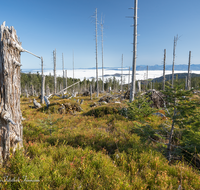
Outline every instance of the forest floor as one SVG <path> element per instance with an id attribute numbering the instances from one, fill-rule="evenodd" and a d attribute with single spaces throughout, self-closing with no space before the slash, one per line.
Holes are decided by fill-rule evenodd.
<path id="1" fill-rule="evenodd" d="M 154 115 L 145 118 L 145 122 L 130 120 L 122 114 L 122 110 L 127 107 L 128 100 L 124 100 L 120 103 L 103 103 L 99 104 L 95 107 L 91 107 L 94 102 L 98 102 L 99 98 L 93 97 L 92 101 L 89 97 L 78 97 L 70 99 L 60 99 L 57 97 L 50 99 L 50 107 L 47 109 L 44 103 L 41 108 L 37 109 L 30 108 L 29 105 L 33 105 L 32 101 L 34 97 L 27 98 L 21 97 L 21 106 L 22 116 L 26 119 L 22 122 L 24 130 L 23 142 L 24 146 L 23 150 L 17 151 L 14 157 L 11 153 L 9 160 L 0 172 L 0 180 L 4 180 L 6 176 L 20 180 L 17 182 L 11 182 L 5 181 L 0 183 L 0 188 L 5 189 L 90 189 L 94 190 L 103 189 L 160 189 L 183 189 L 200 189 L 200 176 L 199 171 L 186 163 L 188 162 L 174 161 L 169 164 L 165 156 L 166 145 L 159 145 L 137 132 L 140 127 L 147 123 L 152 126 L 159 126 L 166 118 Z M 83 110 L 74 111 L 70 108 L 58 110 L 63 105 L 80 105 Z M 84 100 L 83 104 L 77 103 L 77 99 Z M 161 109 L 160 113 L 165 113 Z"/>

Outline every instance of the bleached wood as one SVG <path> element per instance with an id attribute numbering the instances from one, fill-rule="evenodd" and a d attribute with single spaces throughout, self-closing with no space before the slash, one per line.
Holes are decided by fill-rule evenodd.
<path id="1" fill-rule="evenodd" d="M 98 51 L 97 47 L 98 49 L 97 38 L 97 34 L 98 36 L 97 31 L 97 21 L 98 23 L 97 18 L 97 7 L 95 11 L 96 18 L 95 21 L 96 19 L 95 30 L 96 36 L 95 34 L 96 42 L 96 77 L 97 89 L 96 87 L 97 92 L 96 96 L 98 97 L 99 95 L 99 91 L 98 76 Z"/>
<path id="2" fill-rule="evenodd" d="M 130 94 L 130 101 L 131 103 L 134 99 L 135 92 L 135 88 L 136 84 L 135 85 L 136 79 L 136 65 L 137 49 L 137 18 L 138 4 L 138 0 L 135 0 L 134 7 L 134 32 L 133 47 L 133 58 L 132 73 L 132 80 Z"/>
<path id="3" fill-rule="evenodd" d="M 164 49 L 164 57 L 163 70 L 163 90 L 165 90 L 165 71 L 166 57 L 166 49 Z"/>
<path id="4" fill-rule="evenodd" d="M 191 57 L 191 51 L 189 51 L 189 56 L 188 69 L 187 83 L 187 90 L 191 90 L 191 86 L 190 75 L 190 71 Z"/>
<path id="5" fill-rule="evenodd" d="M 42 81 L 41 94 L 41 103 L 44 104 L 44 100 L 45 92 L 44 93 L 45 86 L 44 88 L 45 84 L 45 75 L 42 75 Z"/>
<path id="6" fill-rule="evenodd" d="M 20 95 L 21 91 L 20 84 L 20 65 L 21 67 L 20 58 L 21 52 L 24 51 L 18 38 L 16 34 L 16 31 L 13 26 L 9 28 L 5 26 L 5 21 L 0 27 L 0 140 L 1 138 L 0 145 L 0 162 L 6 161 L 8 159 L 11 147 L 14 153 L 18 145 L 20 149 L 23 145 L 22 140 L 22 134 L 23 128 L 21 122 L 22 116 L 20 108 Z"/>
<path id="7" fill-rule="evenodd" d="M 66 82 L 66 86 L 65 86 L 67 89 L 67 70 L 65 70 L 65 74 Z M 67 90 L 66 91 L 67 93 Z"/>
<path id="8" fill-rule="evenodd" d="M 173 59 L 172 72 L 172 89 L 174 85 L 174 71 L 175 61 L 175 57 L 176 53 L 174 52 L 176 52 L 176 48 L 178 39 L 178 34 L 175 38 L 174 36 L 174 40 L 173 53 Z"/>
<path id="9" fill-rule="evenodd" d="M 54 52 L 53 50 L 53 54 L 54 66 L 54 94 L 56 94 L 56 86 L 57 88 L 56 82 L 57 84 L 56 77 L 56 48 Z"/>

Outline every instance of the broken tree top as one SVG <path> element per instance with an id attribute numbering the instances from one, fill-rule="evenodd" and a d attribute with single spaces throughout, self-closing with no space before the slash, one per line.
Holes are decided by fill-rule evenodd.
<path id="1" fill-rule="evenodd" d="M 8 26 L 5 26 L 5 20 L 2 25 L 0 27 L 0 39 L 2 42 L 3 36 L 4 35 L 6 35 L 6 39 L 5 44 L 6 42 L 9 46 L 13 46 L 12 47 L 17 49 L 21 52 L 26 51 L 21 47 L 21 43 L 20 43 L 16 34 L 16 31 L 12 25 L 9 29 Z"/>
<path id="2" fill-rule="evenodd" d="M 3 35 L 6 35 L 6 41 L 4 38 L 4 42 L 7 43 L 8 46 L 11 46 L 16 49 L 20 52 L 26 52 L 31 54 L 40 59 L 43 57 L 41 57 L 36 55 L 22 48 L 21 43 L 18 38 L 16 34 L 16 31 L 12 25 L 9 29 L 8 26 L 5 26 L 5 20 L 2 25 L 0 27 L 0 41 L 2 41 L 3 37 Z M 21 64 L 20 65 L 21 67 Z"/>

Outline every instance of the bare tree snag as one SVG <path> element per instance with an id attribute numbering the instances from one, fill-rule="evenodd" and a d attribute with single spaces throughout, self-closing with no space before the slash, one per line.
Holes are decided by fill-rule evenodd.
<path id="1" fill-rule="evenodd" d="M 98 23 L 97 18 L 97 7 L 95 12 L 96 18 L 96 23 L 95 27 L 96 25 L 95 30 L 96 36 L 95 34 L 96 42 L 96 78 L 97 88 L 96 86 L 97 93 L 96 95 L 98 98 L 99 94 L 99 90 L 98 75 L 98 51 L 97 46 L 98 48 L 97 35 L 98 37 L 97 30 L 97 21 Z"/>
<path id="2" fill-rule="evenodd" d="M 136 84 L 135 85 L 136 79 L 136 65 L 137 49 L 137 20 L 138 4 L 138 0 L 135 0 L 134 7 L 134 31 L 133 46 L 133 58 L 132 73 L 132 80 L 130 94 L 130 101 L 131 103 L 134 99 L 135 92 L 135 88 Z"/>
<path id="3" fill-rule="evenodd" d="M 56 94 L 56 85 L 57 87 L 56 82 L 57 84 L 56 77 L 56 48 L 54 52 L 53 50 L 53 54 L 54 68 L 54 94 Z"/>
<path id="4" fill-rule="evenodd" d="M 65 73 L 66 83 L 65 87 L 67 88 L 67 70 L 65 70 Z M 67 94 L 67 89 L 66 92 Z"/>
<path id="5" fill-rule="evenodd" d="M 22 116 L 20 108 L 20 95 L 21 91 L 20 82 L 20 67 L 21 65 L 20 60 L 21 52 L 24 51 L 18 38 L 16 34 L 16 30 L 11 26 L 10 28 L 6 27 L 4 22 L 0 27 L 0 163 L 7 160 L 10 152 L 11 147 L 14 153 L 16 149 L 19 145 L 19 148 L 23 147 L 22 138 L 23 132 L 23 128 L 21 122 Z"/>
<path id="6" fill-rule="evenodd" d="M 164 57 L 163 70 L 163 90 L 165 90 L 165 71 L 166 57 L 166 49 L 164 49 Z"/>
<path id="7" fill-rule="evenodd" d="M 44 104 L 44 99 L 45 93 L 44 88 L 45 90 L 45 75 L 42 75 L 42 82 L 41 93 L 42 91 L 41 96 L 41 103 Z"/>
<path id="8" fill-rule="evenodd" d="M 172 72 L 172 89 L 174 85 L 174 69 L 175 61 L 175 57 L 176 53 L 175 55 L 176 49 L 178 38 L 178 34 L 175 38 L 174 36 L 174 41 L 173 54 L 173 59 Z"/>
<path id="9" fill-rule="evenodd" d="M 191 84 L 190 75 L 190 71 L 191 57 L 191 51 L 189 51 L 189 56 L 188 69 L 187 83 L 187 90 L 191 90 Z"/>
<path id="10" fill-rule="evenodd" d="M 45 76 L 43 74 L 43 57 L 41 57 L 41 61 L 42 69 L 41 68 L 42 72 L 42 78 L 41 91 L 41 103 L 44 104 L 44 100 L 45 88 L 44 89 L 45 85 Z"/>

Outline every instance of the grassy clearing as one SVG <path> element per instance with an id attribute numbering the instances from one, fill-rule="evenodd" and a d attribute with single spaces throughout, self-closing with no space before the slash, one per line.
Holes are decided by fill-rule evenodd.
<path id="1" fill-rule="evenodd" d="M 53 99 L 50 110 L 46 110 L 44 104 L 42 108 L 37 110 L 29 108 L 29 99 L 24 98 L 20 100 L 23 117 L 27 119 L 23 121 L 24 133 L 24 150 L 17 151 L 14 157 L 12 154 L 9 161 L 0 172 L 0 180 L 4 180 L 5 174 L 11 178 L 19 179 L 19 182 L 9 183 L 11 182 L 0 183 L 0 187 L 4 189 L 160 189 L 178 189 L 179 185 L 182 185 L 182 189 L 200 189 L 200 176 L 198 172 L 183 162 L 176 162 L 169 165 L 165 157 L 158 151 L 158 147 L 144 136 L 143 133 L 139 132 L 141 128 L 144 129 L 143 124 L 137 121 L 131 121 L 120 115 L 119 109 L 124 105 L 113 104 L 105 105 L 94 108 L 89 107 L 95 100 L 89 100 L 89 98 L 84 98 L 83 111 L 75 115 L 69 114 L 59 114 L 57 111 L 61 104 L 67 102 L 76 102 L 73 100 L 59 100 Z M 164 119 L 157 116 L 148 116 L 145 120 L 156 128 L 160 126 Z M 23 181 L 25 175 L 30 180 L 40 180 L 40 182 L 27 182 Z"/>

